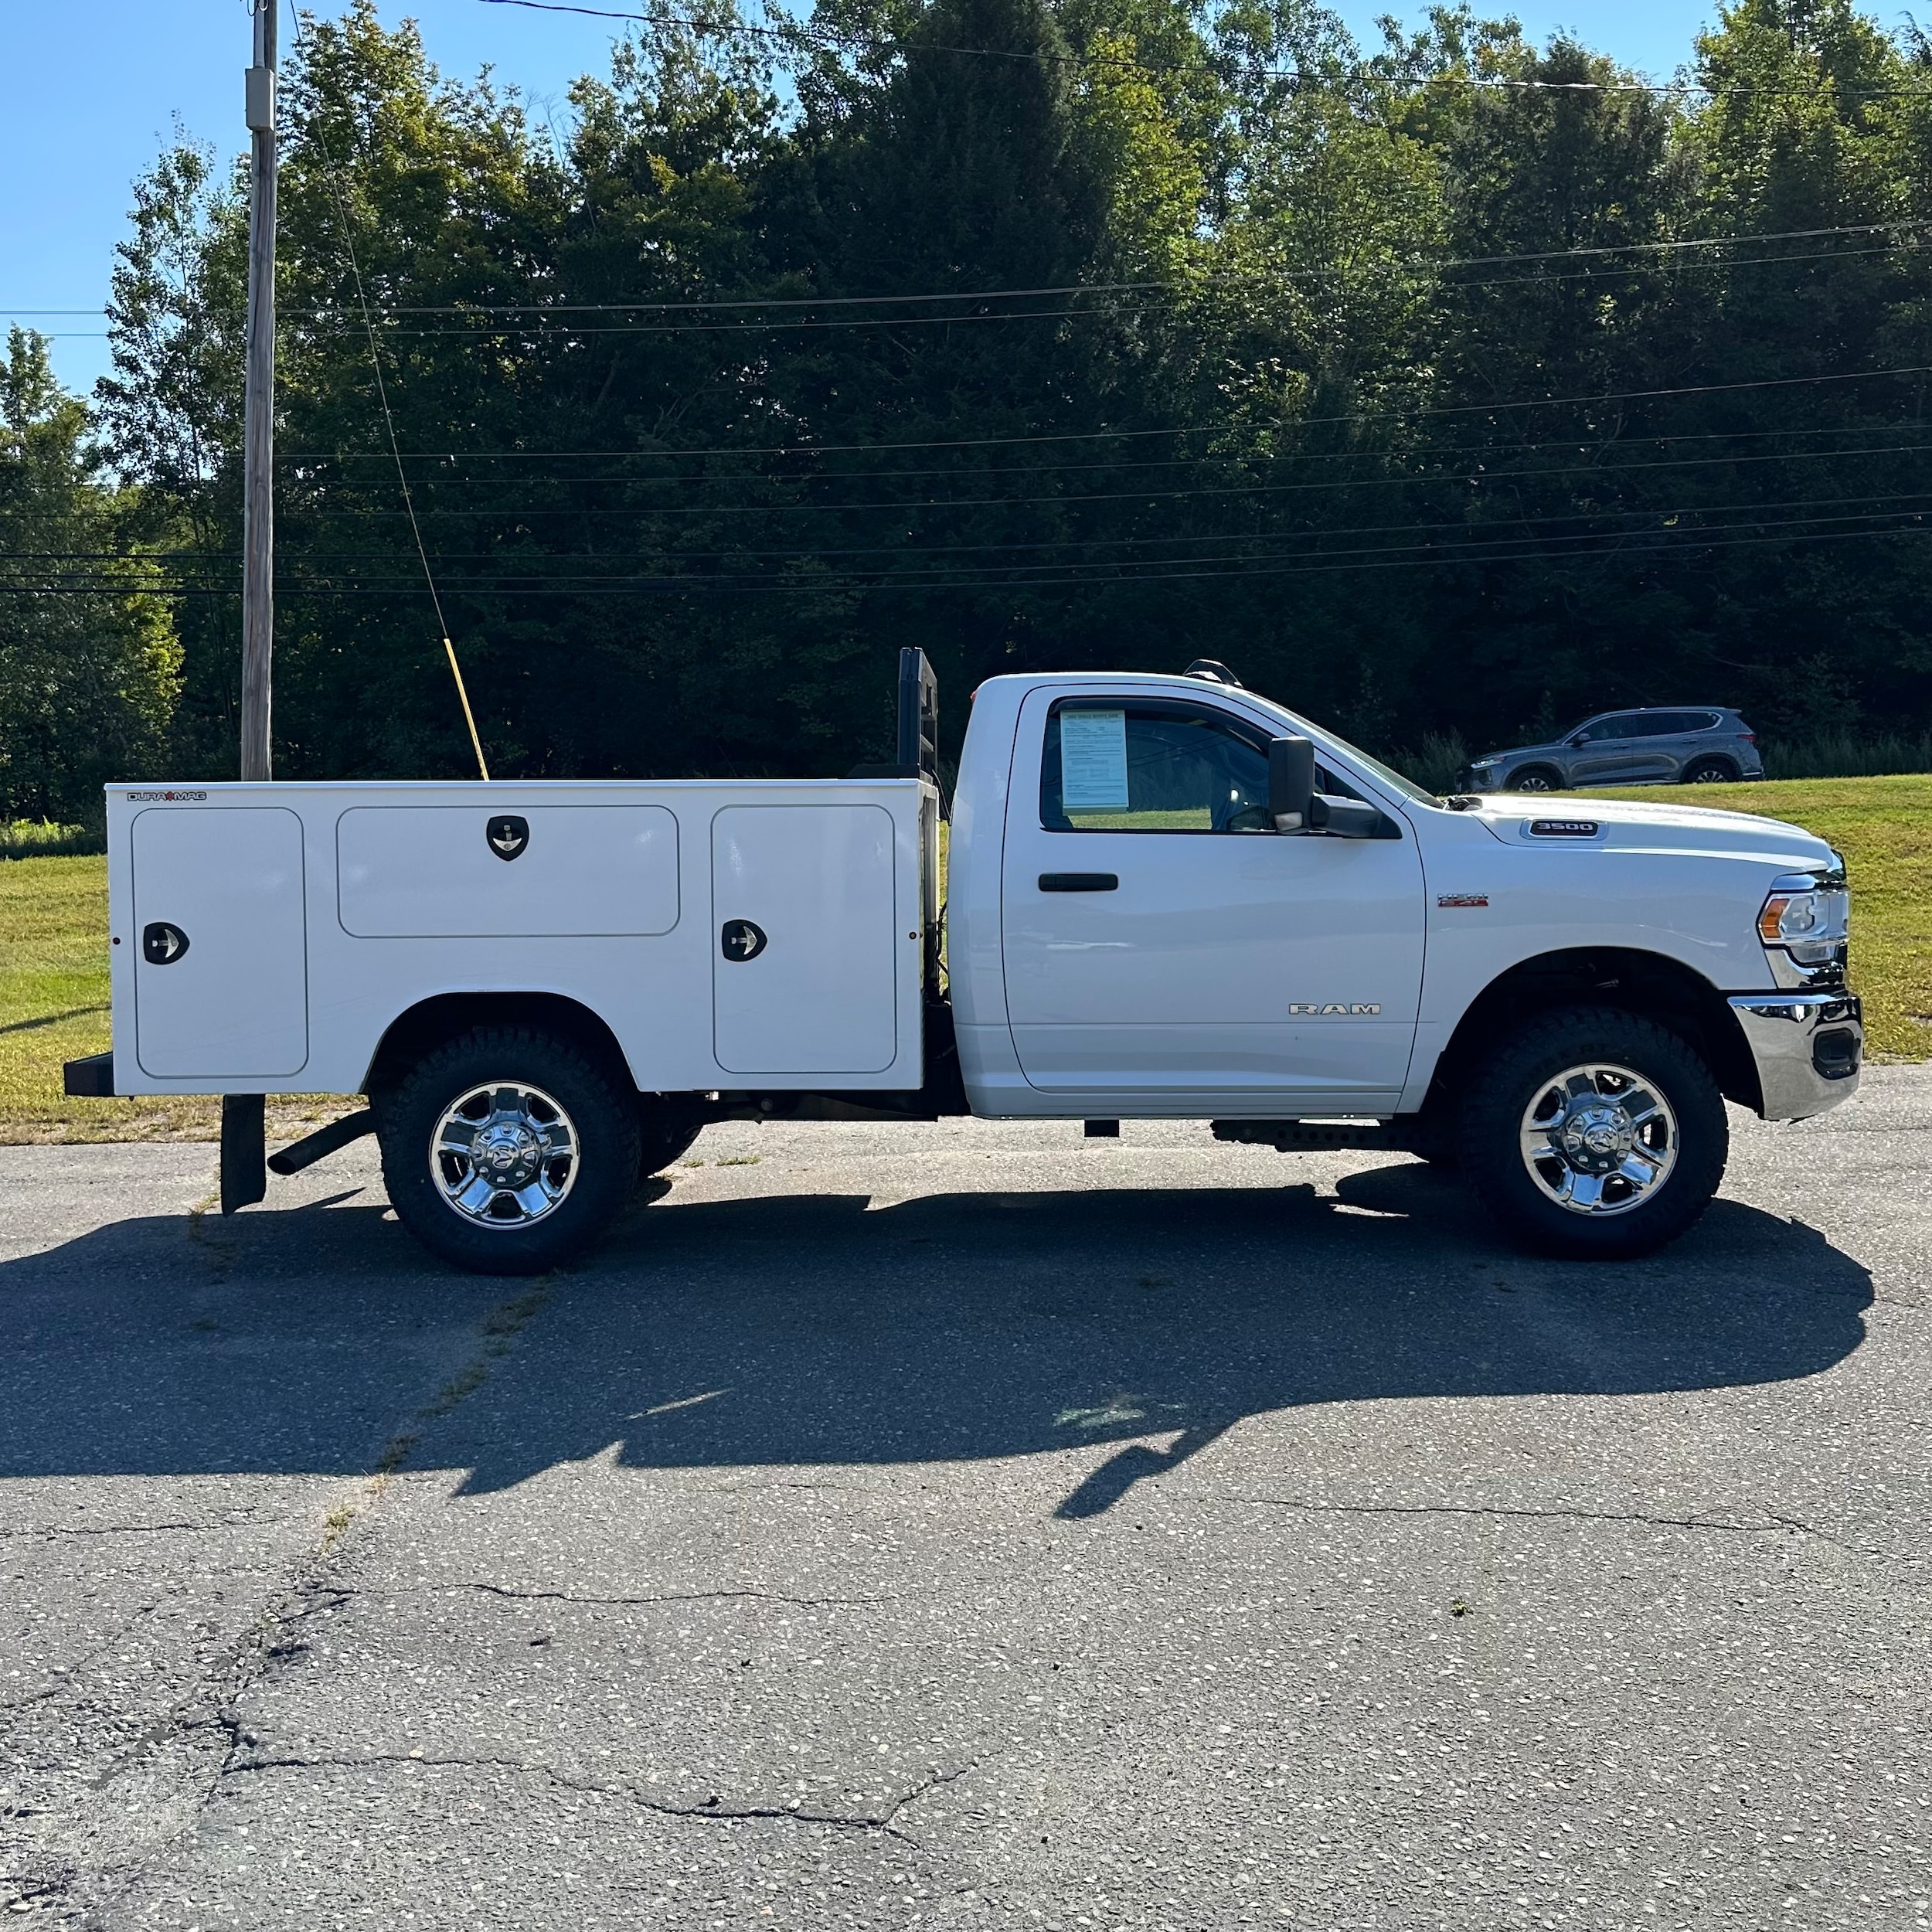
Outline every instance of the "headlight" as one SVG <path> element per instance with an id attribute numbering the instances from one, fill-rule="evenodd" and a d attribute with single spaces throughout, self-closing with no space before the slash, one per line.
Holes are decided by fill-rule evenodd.
<path id="1" fill-rule="evenodd" d="M 1502 761 L 1497 757 L 1485 757 L 1472 760 L 1470 768 L 1473 770 L 1485 770 L 1492 768 Z"/>
<path id="2" fill-rule="evenodd" d="M 1847 944 L 1849 926 L 1849 896 L 1842 872 L 1835 875 L 1791 876 L 1775 881 L 1758 917 L 1758 930 L 1764 944 L 1781 949 L 1800 965 L 1824 964 L 1838 957 Z"/>

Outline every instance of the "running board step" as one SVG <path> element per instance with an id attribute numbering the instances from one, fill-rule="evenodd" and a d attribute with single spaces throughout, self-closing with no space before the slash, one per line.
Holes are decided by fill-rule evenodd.
<path id="1" fill-rule="evenodd" d="M 1219 1141 L 1270 1146 L 1283 1151 L 1352 1148 L 1400 1151 L 1408 1151 L 1410 1138 L 1403 1125 L 1393 1121 L 1349 1122 L 1290 1120 L 1216 1120 L 1211 1123 L 1213 1135 Z"/>

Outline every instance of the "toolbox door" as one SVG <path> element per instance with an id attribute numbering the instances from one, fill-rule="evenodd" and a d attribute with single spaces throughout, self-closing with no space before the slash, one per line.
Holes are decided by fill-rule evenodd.
<path id="1" fill-rule="evenodd" d="M 308 1058 L 303 829 L 298 815 L 284 808 L 151 808 L 137 815 L 131 828 L 134 912 L 133 931 L 136 1060 L 142 1072 L 154 1078 L 269 1081 L 298 1074 Z"/>
<path id="2" fill-rule="evenodd" d="M 714 1051 L 719 1067 L 738 1074 L 852 1074 L 882 1072 L 893 1063 L 897 1046 L 894 824 L 888 811 L 873 804 L 729 807 L 716 813 L 713 826 Z"/>

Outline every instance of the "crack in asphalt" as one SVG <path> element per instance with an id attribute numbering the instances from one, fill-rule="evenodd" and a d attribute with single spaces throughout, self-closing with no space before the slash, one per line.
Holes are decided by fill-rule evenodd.
<path id="1" fill-rule="evenodd" d="M 518 1600 L 556 1601 L 601 1606 L 645 1606 L 738 1600 L 757 1600 L 808 1607 L 879 1605 L 899 1601 L 896 1597 L 806 1597 L 750 1588 L 730 1588 L 649 1595 L 598 1595 L 553 1590 L 528 1590 L 483 1582 L 472 1582 L 466 1584 L 445 1586 L 445 1589 L 466 1589 Z"/>
<path id="2" fill-rule="evenodd" d="M 1811 1528 L 1794 1520 L 1769 1515 L 1757 1522 L 1696 1515 L 1672 1516 L 1635 1512 L 1456 1504 L 1353 1504 L 1315 1502 L 1304 1499 L 1204 1492 L 1197 1493 L 1206 1499 L 1307 1512 L 1372 1516 L 1416 1516 L 1451 1515 L 1505 1519 L 1628 1523 L 1652 1527 L 1699 1529 L 1741 1534 L 1760 1534 L 1784 1527 Z"/>
<path id="3" fill-rule="evenodd" d="M 219 1781 L 277 1770 L 367 1769 L 386 1767 L 492 1770 L 542 1778 L 557 1787 L 581 1794 L 619 1798 L 659 1815 L 696 1821 L 767 1821 L 818 1825 L 854 1832 L 893 1833 L 896 1820 L 910 1805 L 964 1777 L 985 1760 L 978 1756 L 949 1770 L 937 1769 L 893 1799 L 883 1811 L 846 1811 L 806 1808 L 801 1801 L 781 1805 L 712 1803 L 692 1806 L 651 1798 L 633 1785 L 608 1784 L 568 1774 L 552 1765 L 501 1756 L 436 1755 L 413 1753 L 247 1757 L 223 1765 Z"/>
<path id="4" fill-rule="evenodd" d="M 1854 1543 L 1799 1517 L 1775 1512 L 1771 1512 L 1775 1525 L 1808 1536 L 1852 1555 L 1880 1561 L 1911 1560 L 1895 1558 L 1894 1554 Z"/>
<path id="5" fill-rule="evenodd" d="M 43 1525 L 0 1529 L 0 1540 L 35 1538 L 80 1537 L 158 1533 L 166 1532 L 200 1532 L 231 1527 L 253 1527 L 286 1520 L 286 1515 L 277 1514 L 243 1514 L 206 1519 L 95 1526 Z"/>
<path id="6" fill-rule="evenodd" d="M 172 1743 L 210 1733 L 221 1741 L 213 1766 L 191 1781 L 197 1788 L 187 1818 L 113 1870 L 97 1875 L 104 1900 L 124 1896 L 182 1839 L 199 1828 L 201 1818 L 236 1766 L 239 1754 L 253 1741 L 241 1712 L 245 1697 L 303 1646 L 284 1645 L 283 1635 L 306 1617 L 338 1606 L 353 1594 L 326 1580 L 346 1530 L 377 1504 L 417 1440 L 412 1436 L 393 1437 L 370 1475 L 326 1518 L 320 1540 L 285 1566 L 283 1589 L 265 1602 L 246 1629 L 203 1668 L 200 1683 L 138 1733 L 90 1781 L 93 1791 L 100 1793 Z M 543 1304 L 548 1288 L 539 1287 L 486 1313 L 482 1320 L 482 1350 L 415 1418 L 423 1422 L 446 1415 L 486 1379 L 488 1365 Z M 190 1211 L 189 1236 L 215 1252 L 212 1265 L 225 1262 L 225 1245 L 210 1238 L 201 1223 L 213 1196 Z"/>

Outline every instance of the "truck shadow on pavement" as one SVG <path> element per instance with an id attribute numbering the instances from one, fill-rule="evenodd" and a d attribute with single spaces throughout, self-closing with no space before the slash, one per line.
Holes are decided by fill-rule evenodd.
<path id="1" fill-rule="evenodd" d="M 1453 1183 L 1407 1162 L 1346 1177 L 1333 1197 L 1307 1186 L 955 1193 L 876 1207 L 863 1195 L 643 1202 L 597 1256 L 543 1285 L 544 1301 L 471 1392 L 421 1427 L 417 1464 L 468 1470 L 464 1493 L 500 1489 L 554 1465 L 612 1451 L 621 1465 L 665 1470 L 960 1461 L 1119 1444 L 1058 1507 L 1063 1517 L 1100 1514 L 1143 1478 L 1175 1467 L 1248 1415 L 1308 1404 L 1413 1397 L 1629 1394 L 1769 1383 L 1821 1373 L 1859 1347 L 1872 1291 L 1867 1271 L 1812 1228 L 1722 1199 L 1688 1237 L 1648 1261 L 1605 1266 L 1538 1260 L 1506 1249 Z M 185 1241 L 178 1219 L 126 1221 L 0 1269 L 0 1475 L 367 1471 L 387 1440 L 485 1344 L 492 1315 L 530 1287 L 443 1272 L 361 1200 L 327 1209 L 250 1213 Z"/>

